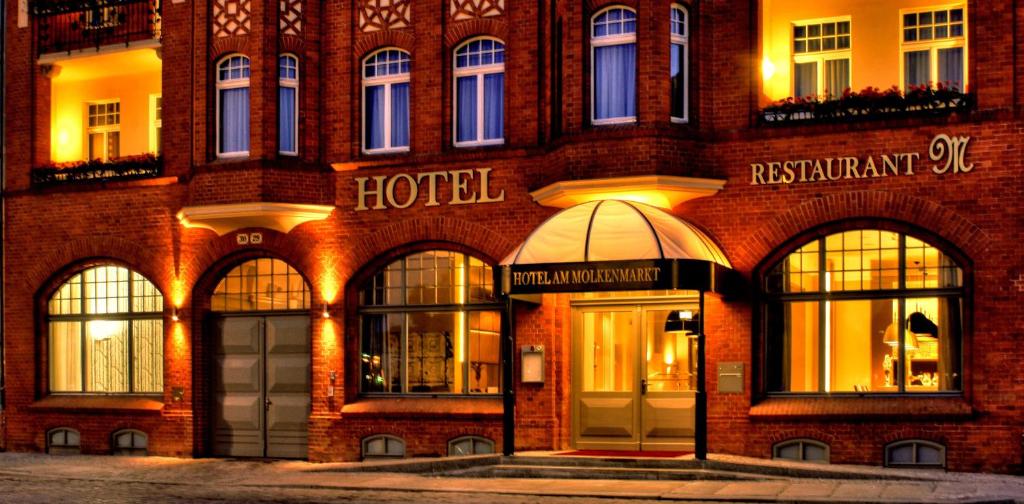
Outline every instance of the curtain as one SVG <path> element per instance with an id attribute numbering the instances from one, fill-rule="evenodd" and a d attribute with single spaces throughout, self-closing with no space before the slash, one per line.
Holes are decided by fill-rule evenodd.
<path id="1" fill-rule="evenodd" d="M 850 59 L 835 59 L 833 60 L 826 60 L 824 68 L 825 74 L 825 95 L 831 99 L 835 99 L 841 97 L 846 89 L 850 87 Z"/>
<path id="2" fill-rule="evenodd" d="M 927 85 L 930 79 L 930 57 L 928 49 L 923 51 L 913 51 L 904 53 L 904 72 L 905 80 L 904 85 L 907 90 L 912 86 Z"/>
<path id="3" fill-rule="evenodd" d="M 49 387 L 50 392 L 82 392 L 82 347 L 81 330 L 82 326 L 80 322 L 50 322 L 49 327 L 49 376 L 50 380 Z"/>
<path id="4" fill-rule="evenodd" d="M 297 152 L 296 139 L 296 89 L 289 87 L 279 87 L 279 151 L 284 152 Z"/>
<path id="5" fill-rule="evenodd" d="M 390 147 L 405 147 L 409 145 L 409 83 L 400 83 L 391 85 L 391 143 Z"/>
<path id="6" fill-rule="evenodd" d="M 794 66 L 794 97 L 805 97 L 817 95 L 817 62 L 812 62 L 808 63 L 796 63 Z"/>
<path id="7" fill-rule="evenodd" d="M 612 118 L 635 117 L 636 113 L 636 45 L 631 43 L 595 48 L 594 91 L 594 117 L 599 120 Z"/>
<path id="8" fill-rule="evenodd" d="M 365 101 L 364 133 L 365 137 L 364 142 L 366 149 L 378 149 L 386 147 L 384 144 L 385 136 L 384 132 L 385 88 L 383 85 L 366 87 L 365 92 Z"/>
<path id="9" fill-rule="evenodd" d="M 670 69 L 671 103 L 671 117 L 682 118 L 686 117 L 685 102 L 686 104 L 687 82 L 685 81 L 686 53 L 686 47 L 680 44 L 671 44 Z"/>
<path id="10" fill-rule="evenodd" d="M 938 74 L 939 82 L 946 86 L 955 88 L 959 90 L 963 90 L 963 48 L 952 48 L 948 49 L 938 49 Z"/>
<path id="11" fill-rule="evenodd" d="M 489 74 L 484 76 L 484 139 L 490 140 L 503 138 L 504 102 L 503 90 L 504 82 L 504 73 L 498 73 L 494 74 Z"/>
<path id="12" fill-rule="evenodd" d="M 476 115 L 477 111 L 477 76 L 471 76 L 467 77 L 459 77 L 456 84 L 457 102 L 457 141 L 461 142 L 468 141 L 474 141 L 478 140 L 476 131 L 477 121 Z"/>
<path id="13" fill-rule="evenodd" d="M 221 90 L 221 146 L 220 153 L 244 152 L 249 150 L 249 87 Z"/>
<path id="14" fill-rule="evenodd" d="M 138 320 L 132 322 L 132 350 L 133 360 L 132 364 L 133 386 L 132 392 L 139 393 L 159 393 L 163 391 L 163 320 Z"/>

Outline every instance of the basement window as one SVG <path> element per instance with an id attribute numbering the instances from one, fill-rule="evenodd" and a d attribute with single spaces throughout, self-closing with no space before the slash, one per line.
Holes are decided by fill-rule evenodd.
<path id="1" fill-rule="evenodd" d="M 820 442 L 808 439 L 793 439 L 778 443 L 773 446 L 773 458 L 777 459 L 810 462 L 821 463 L 829 463 L 830 450 L 828 445 Z"/>
<path id="2" fill-rule="evenodd" d="M 492 440 L 478 436 L 463 436 L 450 441 L 448 445 L 448 457 L 454 457 L 487 454 L 494 454 L 495 445 Z"/>
<path id="3" fill-rule="evenodd" d="M 80 454 L 80 435 L 78 431 L 68 428 L 57 428 L 47 432 L 47 453 L 54 455 Z"/>
<path id="4" fill-rule="evenodd" d="M 894 442 L 885 447 L 885 467 L 906 467 L 939 468 L 945 467 L 945 447 L 937 443 L 921 440 L 906 440 Z"/>
<path id="5" fill-rule="evenodd" d="M 115 432 L 113 436 L 113 453 L 116 455 L 139 456 L 143 456 L 147 455 L 148 443 L 148 436 L 141 431 L 128 429 Z"/>
<path id="6" fill-rule="evenodd" d="M 405 456 L 405 442 L 400 438 L 388 435 L 379 435 L 366 438 L 362 441 L 362 451 L 364 459 L 379 458 L 400 458 Z"/>

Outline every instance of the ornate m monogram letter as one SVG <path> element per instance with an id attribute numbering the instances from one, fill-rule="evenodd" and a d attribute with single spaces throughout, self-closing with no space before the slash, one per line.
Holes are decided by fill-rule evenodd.
<path id="1" fill-rule="evenodd" d="M 933 165 L 932 170 L 937 174 L 945 173 L 951 169 L 956 173 L 965 173 L 969 172 L 974 168 L 974 164 L 966 165 L 964 163 L 967 148 L 971 137 L 951 137 L 945 134 L 939 134 L 933 138 L 929 148 L 929 156 L 932 161 L 940 161 L 945 159 L 945 165 L 941 167 L 938 165 Z"/>

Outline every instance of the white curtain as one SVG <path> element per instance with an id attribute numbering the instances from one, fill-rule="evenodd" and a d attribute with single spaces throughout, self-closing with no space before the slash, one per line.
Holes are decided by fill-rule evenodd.
<path id="1" fill-rule="evenodd" d="M 795 74 L 794 79 L 794 97 L 804 97 L 817 95 L 817 62 L 811 62 L 809 63 L 798 63 L 794 65 Z"/>
<path id="2" fill-rule="evenodd" d="M 904 85 L 907 90 L 912 86 L 916 86 L 927 85 L 930 79 L 930 54 L 928 50 L 922 51 L 913 51 L 904 53 L 904 71 L 905 79 Z"/>
<path id="3" fill-rule="evenodd" d="M 249 151 L 249 87 L 225 89 L 220 91 L 221 95 L 221 153 L 241 152 Z"/>
<path id="4" fill-rule="evenodd" d="M 962 91 L 964 90 L 963 81 L 963 48 L 938 49 L 938 74 L 939 82 L 946 86 L 952 87 Z"/>

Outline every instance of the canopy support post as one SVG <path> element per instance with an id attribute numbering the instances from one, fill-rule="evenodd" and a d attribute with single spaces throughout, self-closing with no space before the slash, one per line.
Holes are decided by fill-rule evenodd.
<path id="1" fill-rule="evenodd" d="M 702 461 L 707 459 L 707 408 L 705 343 L 706 338 L 704 329 L 706 316 L 705 312 L 704 291 L 699 291 L 697 350 L 697 374 L 695 416 L 695 458 Z"/>
<path id="2" fill-rule="evenodd" d="M 502 365 L 503 409 L 503 429 L 502 433 L 503 449 L 503 455 L 510 456 L 514 454 L 515 444 L 515 400 L 513 383 L 514 379 L 513 357 L 514 353 L 514 303 L 511 296 L 505 295 L 506 308 L 502 323 L 501 355 Z"/>

